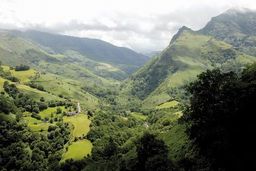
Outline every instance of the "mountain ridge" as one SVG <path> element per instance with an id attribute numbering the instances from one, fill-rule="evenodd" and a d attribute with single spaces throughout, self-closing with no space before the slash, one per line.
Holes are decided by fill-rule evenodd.
<path id="1" fill-rule="evenodd" d="M 28 30 L 23 32 L 19 31 L 12 31 L 13 34 L 20 36 L 24 38 L 29 39 L 45 47 L 48 47 L 56 53 L 64 53 L 68 50 L 72 50 L 76 51 L 90 59 L 98 61 L 105 62 L 110 64 L 123 65 L 134 65 L 135 68 L 140 66 L 144 64 L 148 59 L 148 57 L 142 54 L 136 52 L 128 48 L 124 47 L 119 47 L 112 44 L 108 42 L 98 39 L 87 38 L 83 38 L 65 35 L 50 33 L 32 30 Z M 130 72 L 132 71 L 127 71 Z"/>
<path id="2" fill-rule="evenodd" d="M 156 57 L 146 64 L 139 70 L 129 77 L 124 84 L 128 87 L 123 86 L 121 90 L 127 94 L 132 94 L 136 98 L 140 99 L 142 103 L 142 107 L 150 108 L 176 97 L 175 93 L 177 88 L 181 87 L 196 78 L 196 76 L 207 69 L 220 68 L 224 71 L 235 70 L 240 70 L 245 65 L 256 61 L 256 59 L 253 54 L 236 47 L 234 43 L 203 31 L 204 29 L 207 30 L 207 28 L 216 17 L 213 18 L 205 27 L 198 31 L 194 31 L 185 26 L 181 27 L 175 35 L 174 35 L 166 49 L 162 51 L 160 55 Z M 218 32 L 221 32 L 221 27 L 218 27 Z M 250 15 L 256 16 L 255 13 L 250 13 Z M 220 17 L 227 15 L 225 12 Z"/>

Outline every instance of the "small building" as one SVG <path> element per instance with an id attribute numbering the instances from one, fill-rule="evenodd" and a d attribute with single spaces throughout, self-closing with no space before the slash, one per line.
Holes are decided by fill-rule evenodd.
<path id="1" fill-rule="evenodd" d="M 68 116 L 72 116 L 77 114 L 77 112 L 73 111 L 71 112 L 67 112 L 67 114 Z"/>
<path id="2" fill-rule="evenodd" d="M 76 111 L 68 112 L 67 113 L 68 116 L 73 116 L 77 114 L 81 113 L 81 109 L 79 101 L 77 104 L 77 110 Z"/>

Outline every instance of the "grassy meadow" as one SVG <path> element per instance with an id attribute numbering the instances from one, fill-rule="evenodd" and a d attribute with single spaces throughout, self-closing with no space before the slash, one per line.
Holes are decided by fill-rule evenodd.
<path id="1" fill-rule="evenodd" d="M 89 125 L 90 127 L 90 122 L 92 122 L 88 119 L 87 115 L 83 114 L 78 114 L 74 116 L 67 116 L 63 117 L 63 121 L 71 124 L 71 127 L 73 127 L 72 133 L 73 137 L 80 137 L 87 134 L 89 132 L 90 128 Z"/>
<path id="2" fill-rule="evenodd" d="M 64 161 L 68 159 L 71 159 L 78 160 L 82 159 L 88 155 L 92 154 L 91 153 L 92 147 L 92 143 L 90 141 L 86 140 L 78 140 L 80 141 L 72 142 L 72 143 L 69 147 L 68 145 L 68 150 L 64 154 L 62 158 L 63 162 Z"/>

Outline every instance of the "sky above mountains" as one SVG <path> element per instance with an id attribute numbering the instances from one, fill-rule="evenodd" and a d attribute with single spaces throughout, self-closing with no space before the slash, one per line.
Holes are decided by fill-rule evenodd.
<path id="1" fill-rule="evenodd" d="M 0 28 L 7 29 L 17 29 L 21 30 L 32 29 L 43 31 L 75 36 L 101 39 L 119 46 L 123 46 L 134 49 L 139 52 L 145 52 L 161 50 L 167 46 L 171 38 L 177 31 L 179 27 L 185 25 L 195 30 L 199 29 L 205 25 L 210 19 L 210 18 L 219 14 L 230 8 L 245 8 L 256 9 L 256 0 L 164 0 L 0 0 Z"/>

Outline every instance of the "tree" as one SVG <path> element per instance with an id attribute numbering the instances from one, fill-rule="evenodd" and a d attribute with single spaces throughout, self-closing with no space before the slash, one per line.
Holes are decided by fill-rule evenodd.
<path id="1" fill-rule="evenodd" d="M 62 112 L 62 110 L 59 106 L 56 111 L 57 114 L 61 114 Z"/>
<path id="2" fill-rule="evenodd" d="M 165 171 L 172 170 L 171 167 L 171 161 L 169 161 L 168 156 L 168 149 L 164 142 L 161 140 L 157 139 L 155 135 L 147 133 L 145 133 L 139 140 L 137 147 L 138 165 L 138 169 L 136 170 L 145 171 Z"/>
<path id="3" fill-rule="evenodd" d="M 15 71 L 25 71 L 30 69 L 30 67 L 26 65 L 20 65 L 15 67 Z"/>
<path id="4" fill-rule="evenodd" d="M 40 102 L 45 102 L 45 98 L 43 97 L 41 97 L 40 100 Z"/>
<path id="5" fill-rule="evenodd" d="M 3 87 L 6 92 L 12 97 L 15 98 L 19 92 L 19 91 L 15 84 L 9 84 L 9 82 L 7 81 L 5 81 Z"/>
<path id="6" fill-rule="evenodd" d="M 47 104 L 43 102 L 39 102 L 38 105 L 40 111 L 44 110 L 48 108 Z"/>
<path id="7" fill-rule="evenodd" d="M 0 113 L 2 112 L 6 114 L 10 114 L 8 113 L 16 111 L 16 106 L 14 104 L 9 98 L 2 94 L 0 94 Z"/>
<path id="8" fill-rule="evenodd" d="M 116 154 L 117 154 L 118 150 L 118 146 L 117 145 L 114 141 L 112 137 L 111 136 L 108 142 L 104 148 L 103 153 L 106 158 L 108 158 Z"/>
<path id="9" fill-rule="evenodd" d="M 219 70 L 207 71 L 198 76 L 198 80 L 191 84 L 188 89 L 192 96 L 190 100 L 190 107 L 189 105 L 184 113 L 183 119 L 187 124 L 187 132 L 190 138 L 199 149 L 200 154 L 202 155 L 210 162 L 212 170 L 256 170 L 256 159 L 254 156 L 256 152 L 256 141 L 254 137 L 256 134 L 255 114 L 256 90 L 256 67 L 253 65 L 244 70 L 241 77 L 234 73 L 233 72 L 223 73 Z"/>

